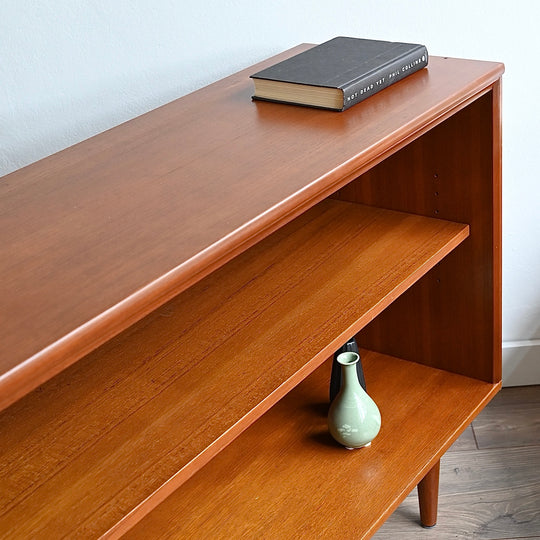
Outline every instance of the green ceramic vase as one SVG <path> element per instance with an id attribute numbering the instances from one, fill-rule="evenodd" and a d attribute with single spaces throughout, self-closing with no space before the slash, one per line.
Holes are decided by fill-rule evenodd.
<path id="1" fill-rule="evenodd" d="M 348 449 L 360 448 L 369 445 L 379 432 L 381 425 L 381 416 L 378 407 L 360 385 L 357 374 L 356 365 L 359 360 L 359 354 L 352 352 L 341 353 L 337 358 L 342 370 L 342 388 L 330 406 L 328 421 L 329 430 L 333 438 Z"/>

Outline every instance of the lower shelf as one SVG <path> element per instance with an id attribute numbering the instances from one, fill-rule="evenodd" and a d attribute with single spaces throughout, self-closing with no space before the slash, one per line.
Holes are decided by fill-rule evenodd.
<path id="1" fill-rule="evenodd" d="M 369 448 L 352 451 L 345 450 L 330 438 L 326 424 L 329 366 L 328 362 L 292 391 L 233 443 L 140 522 L 128 534 L 128 538 L 343 538 L 368 538 L 378 528 L 421 479 L 496 392 L 499 386 L 372 352 L 361 351 L 369 392 L 380 407 L 383 421 L 381 431 Z"/>
<path id="2" fill-rule="evenodd" d="M 10 538 L 98 537 L 108 532 L 117 534 L 134 523 L 202 467 L 330 356 L 333 352 L 437 264 L 469 235 L 466 225 L 327 199 L 257 244 L 5 410 L 0 415 L 0 538 L 4 533 Z"/>

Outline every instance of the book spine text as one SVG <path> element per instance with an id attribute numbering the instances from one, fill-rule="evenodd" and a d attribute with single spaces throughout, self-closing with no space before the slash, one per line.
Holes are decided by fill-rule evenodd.
<path id="1" fill-rule="evenodd" d="M 344 103 L 343 110 L 347 109 L 372 95 L 423 68 L 428 64 L 428 56 L 427 49 L 424 47 L 392 62 L 366 77 L 358 81 L 343 89 L 344 95 Z"/>

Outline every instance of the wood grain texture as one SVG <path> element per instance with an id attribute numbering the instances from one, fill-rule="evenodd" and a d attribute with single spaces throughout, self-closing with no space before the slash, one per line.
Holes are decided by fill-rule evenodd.
<path id="1" fill-rule="evenodd" d="M 303 46 L 268 60 L 4 177 L 0 183 L 0 298 L 0 407 L 5 407 L 267 235 L 466 104 L 492 84 L 504 70 L 501 64 L 450 59 L 431 58 L 429 68 L 418 72 L 342 114 L 251 101 L 252 85 L 248 74 L 307 47 Z"/>
<path id="2" fill-rule="evenodd" d="M 462 451 L 467 450 L 476 450 L 477 448 L 476 441 L 473 430 L 472 425 L 470 425 L 462 434 L 456 442 L 449 448 L 448 452 Z M 486 410 L 485 408 L 480 414 Z"/>
<path id="3" fill-rule="evenodd" d="M 434 529 L 422 531 L 421 536 L 427 540 L 441 540 L 477 538 L 487 540 L 535 538 L 540 530 L 540 453 L 537 446 L 528 448 L 506 448 L 503 453 L 496 450 L 479 450 L 448 453 L 443 457 L 441 467 L 438 524 Z M 397 538 L 411 540 L 419 538 L 418 526 L 417 501 L 413 492 L 373 537 L 377 540 L 393 540 Z"/>
<path id="4" fill-rule="evenodd" d="M 540 446 L 540 386 L 505 388 L 494 399 L 487 410 L 483 411 L 481 415 L 474 421 L 473 426 L 475 436 L 480 449 L 499 448 L 509 448 L 523 446 Z"/>
<path id="5" fill-rule="evenodd" d="M 252 101 L 249 73 L 302 49 L 305 45 L 239 73 L 8 176 L 0 182 L 0 296 L 0 409 L 9 405 L 0 416 L 0 532 L 5 538 L 118 537 L 147 515 L 132 533 L 146 537 L 269 537 L 338 537 L 349 513 L 335 494 L 335 480 L 343 487 L 344 500 L 358 502 L 350 530 L 360 538 L 369 537 L 424 476 L 500 387 L 500 86 L 501 64 L 433 57 L 429 66 L 342 114 Z M 386 346 L 411 362 L 365 351 L 369 389 L 383 410 L 383 428 L 372 448 L 349 454 L 328 439 L 324 403 L 328 390 L 328 364 L 304 381 L 340 344 L 369 325 L 361 337 L 376 348 Z M 356 204 L 327 199 L 335 192 Z"/>
<path id="6" fill-rule="evenodd" d="M 464 222 L 471 224 L 471 236 L 463 246 L 439 265 L 433 272 L 375 321 L 358 339 L 367 347 L 394 355 L 493 382 L 501 379 L 501 313 L 500 162 L 500 144 L 499 95 L 495 88 L 460 111 L 342 189 L 336 196 L 341 199 Z"/>
<path id="7" fill-rule="evenodd" d="M 524 433 L 539 414 L 533 405 L 538 404 L 540 386 L 503 388 L 476 418 L 441 460 L 441 500 L 438 525 L 433 531 L 423 531 L 422 536 L 428 539 L 480 538 L 491 540 L 532 539 L 540 529 L 540 438 L 524 447 L 521 437 L 512 438 L 513 446 L 507 445 L 478 450 L 474 441 L 473 426 L 484 428 L 483 436 L 495 439 L 499 437 L 497 426 L 503 423 L 512 425 L 517 433 Z M 374 536 L 378 540 L 401 538 L 408 539 L 418 538 L 418 519 L 415 496 L 413 492 Z"/>
<path id="8" fill-rule="evenodd" d="M 435 463 L 474 416 L 497 390 L 499 386 L 361 350 L 368 389 L 381 410 L 382 429 L 370 448 L 350 452 L 333 442 L 327 430 L 327 400 L 330 366 L 328 362 L 285 397 L 231 445 L 187 482 L 128 533 L 126 538 L 344 538 L 368 538 Z"/>
<path id="9" fill-rule="evenodd" d="M 201 467 L 265 411 L 467 236 L 468 226 L 337 201 L 326 200 L 264 240 L 3 412 L 0 418 L 0 531 L 8 538 L 50 538 L 64 535 L 96 537 L 115 527 L 127 514 L 127 524 L 137 519 Z"/>

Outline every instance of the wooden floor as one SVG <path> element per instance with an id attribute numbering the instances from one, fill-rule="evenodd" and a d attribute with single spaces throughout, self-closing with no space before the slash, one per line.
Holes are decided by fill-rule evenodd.
<path id="1" fill-rule="evenodd" d="M 418 506 L 416 489 L 409 496 L 374 536 L 375 540 L 398 539 L 446 540 L 451 539 L 540 539 L 540 386 L 504 388 L 474 421 L 447 453 L 441 462 L 438 525 L 432 529 L 422 529 L 418 523 Z"/>

